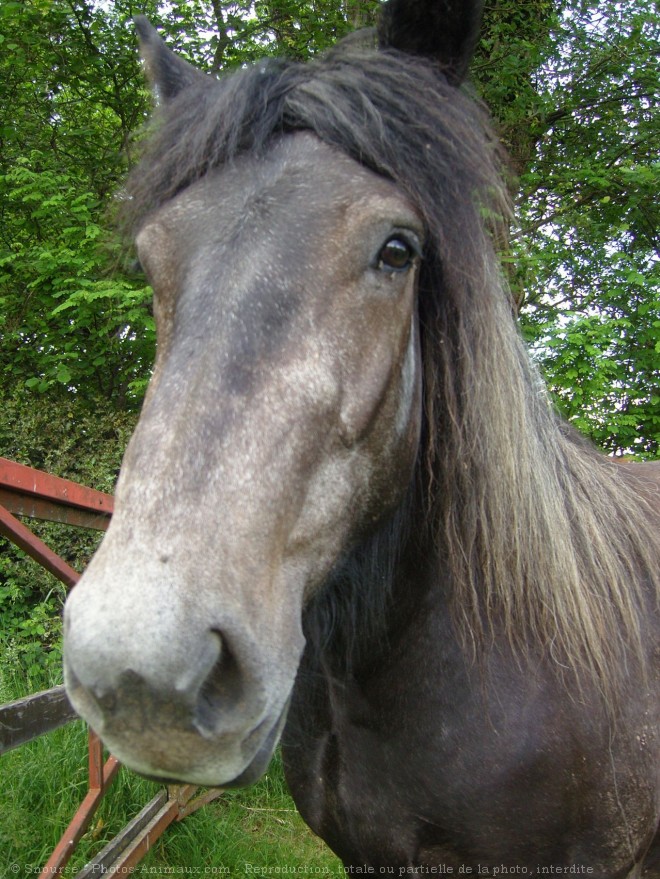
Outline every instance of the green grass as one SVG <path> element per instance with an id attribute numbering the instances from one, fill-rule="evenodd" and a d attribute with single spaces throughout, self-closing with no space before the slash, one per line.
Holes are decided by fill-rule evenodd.
<path id="1" fill-rule="evenodd" d="M 271 875 L 338 875 L 343 872 L 339 861 L 303 823 L 286 788 L 281 762 L 277 755 L 263 780 L 248 790 L 227 792 L 183 821 L 171 825 L 135 870 L 135 876 L 195 875 L 238 876 Z M 33 875 L 46 861 L 88 789 L 86 730 L 82 722 L 76 722 L 5 754 L 0 759 L 0 878 Z M 161 789 L 122 767 L 84 836 L 64 875 L 73 876 L 94 855 Z M 7 669 L 0 658 L 0 704 L 58 681 L 28 682 L 16 669 Z"/>

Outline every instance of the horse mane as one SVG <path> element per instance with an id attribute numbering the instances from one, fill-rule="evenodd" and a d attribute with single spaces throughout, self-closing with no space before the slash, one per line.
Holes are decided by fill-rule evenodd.
<path id="1" fill-rule="evenodd" d="M 479 653 L 500 632 L 517 651 L 548 644 L 559 669 L 567 665 L 611 697 L 623 688 L 627 662 L 644 663 L 644 581 L 660 591 L 657 526 L 610 461 L 593 450 L 557 418 L 517 330 L 492 238 L 503 238 L 510 214 L 497 138 L 491 132 L 485 111 L 469 94 L 449 84 L 439 67 L 391 49 L 377 51 L 354 40 L 307 64 L 271 60 L 216 79 L 200 79 L 159 111 L 143 160 L 129 179 L 123 205 L 123 227 L 133 233 L 151 212 L 209 172 L 245 153 L 263 155 L 274 139 L 289 131 L 308 130 L 369 168 L 395 181 L 419 209 L 427 227 L 427 243 L 420 277 L 419 304 L 424 393 L 424 430 L 414 483 L 416 513 L 435 552 L 439 580 L 449 583 L 455 623 L 463 642 Z M 382 605 L 406 531 L 400 516 L 345 559 L 325 598 L 313 604 L 327 634 L 338 616 L 355 631 L 372 603 Z"/>

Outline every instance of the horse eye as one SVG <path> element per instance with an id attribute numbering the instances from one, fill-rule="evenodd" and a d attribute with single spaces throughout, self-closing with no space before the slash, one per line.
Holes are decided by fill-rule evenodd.
<path id="1" fill-rule="evenodd" d="M 382 270 L 398 272 L 405 271 L 411 266 L 415 252 L 411 245 L 401 238 L 397 237 L 393 237 L 387 241 L 381 250 L 378 257 L 378 268 Z"/>

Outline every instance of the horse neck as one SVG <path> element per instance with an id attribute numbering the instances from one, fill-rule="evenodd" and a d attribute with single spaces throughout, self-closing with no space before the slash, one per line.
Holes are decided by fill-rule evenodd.
<path id="1" fill-rule="evenodd" d="M 384 521 L 376 531 L 351 550 L 338 564 L 321 592 L 312 600 L 304 616 L 308 663 L 337 678 L 368 673 L 369 668 L 383 663 L 394 642 L 407 634 L 417 614 L 429 595 L 433 593 L 436 609 L 439 597 L 449 595 L 438 579 L 438 566 L 432 530 L 424 526 L 426 512 L 419 471 L 412 481 L 407 494 L 397 510 Z M 449 615 L 449 602 L 447 597 L 444 604 L 447 619 Z"/>

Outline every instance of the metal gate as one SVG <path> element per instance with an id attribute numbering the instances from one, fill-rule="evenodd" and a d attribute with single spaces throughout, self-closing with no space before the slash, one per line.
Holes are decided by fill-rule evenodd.
<path id="1" fill-rule="evenodd" d="M 74 586 L 80 575 L 33 533 L 17 516 L 58 522 L 74 526 L 106 530 L 113 510 L 112 496 L 13 462 L 0 457 L 0 535 L 6 537 L 69 587 Z M 120 874 L 135 866 L 169 825 L 184 818 L 222 793 L 221 789 L 210 789 L 200 794 L 194 785 L 170 785 L 153 798 L 99 854 L 76 874 L 79 879 L 83 879 L 103 873 Z M 63 685 L 0 706 L 0 755 L 78 718 L 68 700 Z M 42 879 L 60 874 L 71 857 L 120 767 L 119 761 L 110 754 L 104 761 L 103 746 L 98 736 L 90 728 L 88 743 L 88 791 L 41 873 Z"/>

